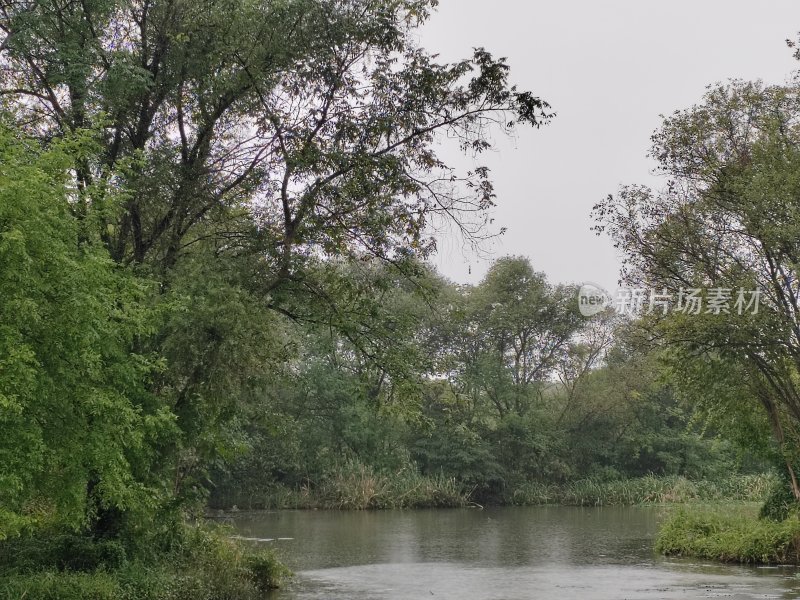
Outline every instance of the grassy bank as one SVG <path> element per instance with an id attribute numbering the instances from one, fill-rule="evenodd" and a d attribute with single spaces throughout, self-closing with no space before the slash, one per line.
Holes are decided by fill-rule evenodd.
<path id="1" fill-rule="evenodd" d="M 247 600 L 261 598 L 267 590 L 278 586 L 288 572 L 271 552 L 250 550 L 230 539 L 227 531 L 204 527 L 189 527 L 170 551 L 146 558 L 128 559 L 126 549 L 118 542 L 92 540 L 68 534 L 23 538 L 0 543 L 0 600 L 167 600 Z"/>
<path id="2" fill-rule="evenodd" d="M 743 506 L 697 507 L 679 509 L 662 525 L 656 543 L 656 550 L 664 555 L 693 557 L 728 562 L 764 564 L 800 564 L 800 518 L 794 515 L 780 521 L 759 518 L 757 505 Z"/>
<path id="3" fill-rule="evenodd" d="M 316 483 L 311 482 L 295 488 L 278 485 L 260 489 L 230 490 L 214 495 L 211 507 L 217 509 L 229 509 L 235 506 L 241 509 L 322 509 L 353 510 L 463 507 L 474 503 L 473 491 L 452 478 L 441 476 L 424 476 L 410 469 L 392 474 L 379 473 L 362 464 L 350 464 L 337 469 Z M 545 505 L 601 506 L 728 501 L 763 502 L 776 480 L 771 474 L 739 475 L 716 481 L 694 481 L 678 476 L 660 477 L 651 475 L 639 478 L 607 481 L 584 479 L 563 484 L 529 482 L 497 495 L 496 504 L 522 506 Z"/>
<path id="4" fill-rule="evenodd" d="M 509 503 L 516 505 L 543 505 L 548 504 L 582 506 L 601 506 L 731 501 L 748 502 L 763 502 L 774 484 L 774 476 L 766 474 L 753 475 L 739 475 L 715 481 L 695 481 L 679 476 L 662 477 L 650 475 L 639 478 L 605 481 L 586 479 L 559 485 L 533 482 L 524 485 L 510 494 Z"/>
<path id="5" fill-rule="evenodd" d="M 469 490 L 465 490 L 455 479 L 442 476 L 424 476 L 410 469 L 391 474 L 381 473 L 361 463 L 347 463 L 337 468 L 316 482 L 310 482 L 295 488 L 278 485 L 264 488 L 232 490 L 213 496 L 211 508 L 228 509 L 234 506 L 247 510 L 270 509 L 322 509 L 345 510 L 438 508 L 454 508 L 469 505 Z"/>

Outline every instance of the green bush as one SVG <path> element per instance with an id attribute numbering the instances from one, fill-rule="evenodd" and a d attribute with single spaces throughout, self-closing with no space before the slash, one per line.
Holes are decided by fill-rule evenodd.
<path id="1" fill-rule="evenodd" d="M 44 536 L 21 538 L 0 544 L 0 599 L 55 600 L 252 600 L 263 597 L 264 591 L 277 587 L 290 573 L 271 551 L 253 551 L 232 540 L 229 531 L 203 525 L 194 527 L 184 526 L 176 532 L 171 551 L 131 560 L 126 558 L 125 550 L 119 542 L 104 540 L 99 541 L 74 535 Z"/>
<path id="2" fill-rule="evenodd" d="M 119 600 L 126 597 L 119 583 L 114 576 L 108 573 L 100 572 L 90 574 L 86 573 L 66 573 L 55 571 L 45 571 L 33 574 L 10 576 L 4 577 L 0 585 L 0 597 L 4 600 L 18 600 L 22 598 L 34 600 Z"/>
<path id="3" fill-rule="evenodd" d="M 119 540 L 100 539 L 69 533 L 59 533 L 47 531 L 8 540 L 0 544 L 0 571 L 10 569 L 21 571 L 48 569 L 90 572 L 101 568 L 108 569 L 117 569 L 124 565 L 127 559 L 125 546 Z"/>
<path id="4" fill-rule="evenodd" d="M 702 558 L 727 562 L 766 564 L 800 564 L 800 520 L 796 515 L 782 521 L 758 519 L 755 509 L 725 507 L 686 510 L 677 510 L 661 527 L 656 542 L 656 550 L 664 555 Z"/>
<path id="5" fill-rule="evenodd" d="M 247 557 L 247 569 L 249 573 L 250 579 L 260 591 L 265 592 L 278 588 L 283 580 L 291 576 L 291 572 L 279 561 L 273 552 L 263 551 L 262 552 L 254 553 Z"/>
<path id="6" fill-rule="evenodd" d="M 798 504 L 791 490 L 790 482 L 786 476 L 775 478 L 759 514 L 760 518 L 776 521 L 781 521 L 787 519 L 793 511 L 797 511 Z"/>

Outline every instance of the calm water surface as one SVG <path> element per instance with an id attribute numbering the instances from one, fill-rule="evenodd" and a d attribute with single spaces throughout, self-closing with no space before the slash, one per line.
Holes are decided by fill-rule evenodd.
<path id="1" fill-rule="evenodd" d="M 443 599 L 462 600 L 573 599 L 589 600 L 721 598 L 733 599 L 800 598 L 800 572 L 792 568 L 756 568 L 708 564 L 701 562 L 658 558 L 652 551 L 653 539 L 664 508 L 598 508 L 534 507 L 396 512 L 284 512 L 239 514 L 234 522 L 241 536 L 269 541 L 254 542 L 276 547 L 298 576 L 288 588 L 275 594 L 276 600 L 314 599 L 351 600 Z"/>

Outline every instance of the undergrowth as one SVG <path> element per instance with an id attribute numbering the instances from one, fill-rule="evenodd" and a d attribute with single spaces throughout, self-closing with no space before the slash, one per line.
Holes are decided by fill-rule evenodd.
<path id="1" fill-rule="evenodd" d="M 97 540 L 67 533 L 49 534 L 44 532 L 4 541 L 0 545 L 0 600 L 166 600 L 253 600 L 263 597 L 264 592 L 279 585 L 290 574 L 271 551 L 253 551 L 230 538 L 230 532 L 224 529 L 204 525 L 185 528 L 178 540 L 173 540 L 171 551 L 140 557 L 128 558 L 124 546 L 117 541 Z"/>
<path id="2" fill-rule="evenodd" d="M 656 550 L 664 555 L 693 557 L 728 562 L 763 564 L 800 564 L 800 518 L 795 514 L 782 521 L 759 518 L 755 508 L 749 509 L 742 507 L 735 509 L 729 506 L 723 507 L 681 508 L 669 517 L 660 529 L 656 543 Z"/>

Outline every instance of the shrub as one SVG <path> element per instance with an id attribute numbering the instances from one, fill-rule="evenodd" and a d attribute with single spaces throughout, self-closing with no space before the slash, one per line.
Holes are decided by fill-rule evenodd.
<path id="1" fill-rule="evenodd" d="M 265 592 L 279 587 L 283 580 L 291 576 L 291 572 L 279 561 L 273 552 L 263 551 L 262 552 L 254 553 L 247 557 L 247 568 L 249 572 L 251 580 L 261 592 Z"/>
<path id="2" fill-rule="evenodd" d="M 790 483 L 786 477 L 779 477 L 774 480 L 768 492 L 764 503 L 759 514 L 760 518 L 776 521 L 781 521 L 787 519 L 793 511 L 798 510 L 798 504 L 791 490 Z"/>
<path id="3" fill-rule="evenodd" d="M 754 509 L 723 507 L 711 509 L 678 510 L 661 526 L 656 542 L 656 550 L 664 555 L 692 557 L 731 562 L 767 564 L 800 564 L 800 519 L 796 516 L 780 521 L 758 519 Z"/>
<path id="4" fill-rule="evenodd" d="M 253 551 L 231 539 L 229 530 L 203 525 L 194 527 L 185 525 L 174 533 L 170 551 L 157 553 L 152 556 L 128 559 L 123 546 L 117 541 L 92 539 L 71 534 L 26 537 L 0 543 L 0 599 L 57 600 L 252 600 L 263 597 L 265 590 L 277 587 L 290 573 L 271 551 Z"/>

